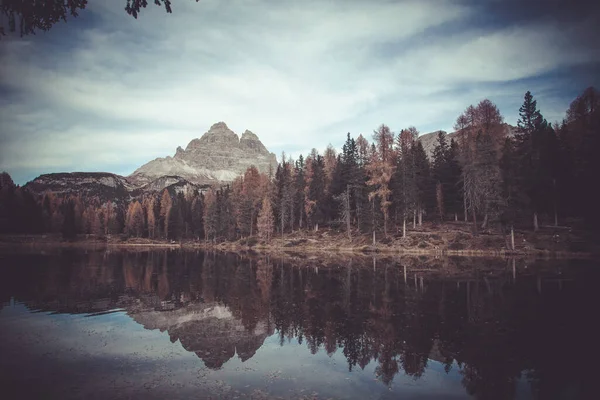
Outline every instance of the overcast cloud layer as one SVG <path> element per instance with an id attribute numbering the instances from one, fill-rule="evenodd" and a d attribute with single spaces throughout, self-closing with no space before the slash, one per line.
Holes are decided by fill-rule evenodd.
<path id="1" fill-rule="evenodd" d="M 531 90 L 548 121 L 561 120 L 571 100 L 587 86 L 599 86 L 600 46 L 597 41 L 600 9 L 583 1 L 440 1 L 347 1 L 206 0 L 173 2 L 173 14 L 166 14 L 164 9 L 149 4 L 137 21 L 124 12 L 125 0 L 92 1 L 79 17 L 30 38 L 14 36 L 0 40 L 0 122 L 0 170 L 7 170 L 20 185 L 42 173 L 65 171 L 106 171 L 126 175 L 154 157 L 173 155 L 176 148 L 203 134 L 214 122 L 224 121 L 239 135 L 247 128 L 257 134 L 270 151 L 295 155 L 332 144 L 339 149 L 347 133 L 368 135 L 383 122 L 396 131 L 413 124 L 423 133 L 441 129 L 451 132 L 455 119 L 468 106 L 488 97 L 498 105 L 508 123 L 515 124 L 525 90 Z"/>

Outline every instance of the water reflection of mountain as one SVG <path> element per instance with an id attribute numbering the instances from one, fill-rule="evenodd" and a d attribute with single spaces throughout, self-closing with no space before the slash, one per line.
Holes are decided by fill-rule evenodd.
<path id="1" fill-rule="evenodd" d="M 492 274 L 487 261 L 474 261 L 469 265 L 444 262 L 432 272 L 421 263 L 355 261 L 325 268 L 307 268 L 267 259 L 246 259 L 237 256 L 164 251 L 149 253 L 68 253 L 57 256 L 32 256 L 9 276 L 0 283 L 3 300 L 10 293 L 33 309 L 69 313 L 97 313 L 121 307 L 144 328 L 167 331 L 173 342 L 179 340 L 185 349 L 196 354 L 211 368 L 218 368 L 237 354 L 242 361 L 252 358 L 267 337 L 277 332 L 283 345 L 289 339 L 306 345 L 310 351 L 343 352 L 349 369 L 363 368 L 372 361 L 376 363 L 376 376 L 386 385 L 400 372 L 419 379 L 433 361 L 442 363 L 446 370 L 459 367 L 466 391 L 478 398 L 515 398 L 517 380 L 525 378 L 539 398 L 580 397 L 593 388 L 592 369 L 586 369 L 586 360 L 599 357 L 597 339 L 600 330 L 595 323 L 593 304 L 598 304 L 598 294 L 594 287 L 598 272 L 574 265 L 555 270 L 517 261 L 515 274 L 511 264 L 501 260 L 500 269 Z M 455 271 L 474 270 L 458 278 Z"/>
<path id="2" fill-rule="evenodd" d="M 148 329 L 157 329 L 162 332 L 167 331 L 172 342 L 179 340 L 184 348 L 188 351 L 193 352 L 202 359 L 207 367 L 215 369 L 220 367 L 237 353 L 242 362 L 252 357 L 264 342 L 265 338 L 273 334 L 273 329 L 261 321 L 252 329 L 246 329 L 239 319 L 235 318 L 229 309 L 225 306 L 215 303 L 209 304 L 201 303 L 193 304 L 169 312 L 159 311 L 144 311 L 132 313 L 133 319 Z"/>

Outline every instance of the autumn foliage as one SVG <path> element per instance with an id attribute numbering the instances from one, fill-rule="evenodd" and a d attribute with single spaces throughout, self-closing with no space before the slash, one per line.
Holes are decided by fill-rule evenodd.
<path id="1" fill-rule="evenodd" d="M 541 224 L 558 224 L 560 220 L 583 221 L 582 226 L 596 227 L 600 221 L 599 200 L 592 188 L 595 176 L 600 167 L 595 151 L 600 145 L 600 95 L 591 87 L 572 102 L 563 121 L 552 126 L 543 117 L 531 92 L 526 92 L 516 132 L 509 131 L 497 106 L 487 99 L 466 108 L 456 120 L 454 135 L 438 132 L 432 155 L 426 153 L 416 128 L 409 126 L 395 133 L 386 125 L 380 125 L 373 133 L 371 143 L 362 133 L 355 138 L 348 132 L 340 154 L 330 144 L 321 155 L 315 148 L 305 157 L 301 155 L 295 160 L 283 153 L 277 169 L 266 175 L 253 166 L 229 184 L 201 189 L 191 187 L 167 188 L 160 192 L 144 193 L 130 200 L 102 201 L 96 197 L 80 195 L 36 194 L 15 185 L 7 174 L 0 174 L 0 233 L 34 233 L 53 232 L 69 238 L 84 234 L 102 236 L 121 235 L 162 240 L 203 240 L 212 242 L 233 241 L 254 236 L 269 242 L 274 236 L 304 230 L 318 231 L 324 227 L 344 232 L 350 241 L 358 235 L 407 236 L 425 220 L 437 224 L 451 220 L 469 222 L 474 233 L 493 228 L 507 231 L 517 225 L 526 229 L 538 229 Z"/>

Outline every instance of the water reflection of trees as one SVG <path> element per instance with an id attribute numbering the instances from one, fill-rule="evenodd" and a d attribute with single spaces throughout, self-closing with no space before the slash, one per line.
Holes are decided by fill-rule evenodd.
<path id="1" fill-rule="evenodd" d="M 375 374 L 383 384 L 389 385 L 400 372 L 419 380 L 433 361 L 442 363 L 446 372 L 458 367 L 466 391 L 478 398 L 515 398 L 518 378 L 525 377 L 539 398 L 549 398 L 558 393 L 584 393 L 585 375 L 575 368 L 597 352 L 597 328 L 586 307 L 598 303 L 589 274 L 582 278 L 576 268 L 558 279 L 550 274 L 542 276 L 531 266 L 529 275 L 513 276 L 510 268 L 498 274 L 476 273 L 464 278 L 436 277 L 421 273 L 413 264 L 406 275 L 402 264 L 394 262 L 373 264 L 354 260 L 326 268 L 301 267 L 266 257 L 245 258 L 235 255 L 164 251 L 132 253 L 67 253 L 57 257 L 34 257 L 4 283 L 32 308 L 65 312 L 92 312 L 123 306 L 147 328 L 161 329 L 147 312 L 190 314 L 210 304 L 220 304 L 230 311 L 234 319 L 211 330 L 207 327 L 223 322 L 205 320 L 187 325 L 164 325 L 173 340 L 179 339 L 187 350 L 196 352 L 210 366 L 218 368 L 237 351 L 243 362 L 252 357 L 268 335 L 277 332 L 282 346 L 288 341 L 305 344 L 312 353 L 323 351 L 330 355 L 340 350 L 347 360 L 349 371 L 376 362 Z M 211 348 L 220 346 L 222 355 L 215 356 Z M 229 331 L 242 330 L 240 334 L 223 334 L 224 329 Z M 217 331 L 225 337 L 214 339 Z"/>

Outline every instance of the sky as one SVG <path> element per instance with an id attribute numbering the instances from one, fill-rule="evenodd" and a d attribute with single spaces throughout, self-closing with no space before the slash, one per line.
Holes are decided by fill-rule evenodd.
<path id="1" fill-rule="evenodd" d="M 175 154 L 175 149 L 202 135 L 214 122 L 223 121 L 239 135 L 247 129 L 257 134 L 266 147 L 279 156 L 282 151 L 294 157 L 331 144 L 340 149 L 347 133 L 372 139 L 373 130 L 384 122 L 395 132 L 414 125 L 422 134 L 440 129 L 451 132 L 457 117 L 468 106 L 487 98 L 497 104 L 507 123 L 516 124 L 524 93 L 530 89 L 548 122 L 561 121 L 570 102 L 588 86 L 600 87 L 600 6 L 584 0 L 428 0 L 413 1 L 368 0 L 228 0 L 172 1 L 173 14 L 150 3 L 136 20 L 124 12 L 125 0 L 91 0 L 80 15 L 34 36 L 9 35 L 0 39 L 0 165 L 20 185 L 46 172 L 99 171 L 128 175 L 148 160 Z"/>

